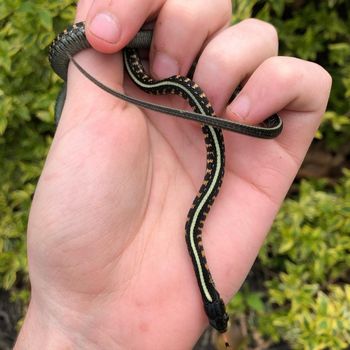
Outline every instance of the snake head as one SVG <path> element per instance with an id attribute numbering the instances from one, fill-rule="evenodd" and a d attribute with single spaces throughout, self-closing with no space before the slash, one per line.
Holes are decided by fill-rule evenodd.
<path id="1" fill-rule="evenodd" d="M 210 303 L 205 303 L 204 307 L 209 320 L 210 325 L 214 328 L 221 333 L 227 332 L 226 331 L 229 318 L 227 314 L 225 309 L 225 305 L 222 299 L 220 298 L 219 298 Z"/>

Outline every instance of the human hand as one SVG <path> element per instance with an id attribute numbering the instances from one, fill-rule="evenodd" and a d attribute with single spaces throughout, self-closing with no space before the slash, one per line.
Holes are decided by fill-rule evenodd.
<path id="1" fill-rule="evenodd" d="M 190 349 L 207 323 L 184 237 L 186 216 L 204 176 L 205 150 L 202 132 L 197 124 L 158 115 L 126 104 L 108 95 L 87 81 L 74 67 L 70 67 L 68 93 L 66 105 L 33 201 L 28 230 L 28 251 L 32 293 L 31 303 L 16 348 L 35 349 Z M 150 52 L 150 70 L 158 78 L 178 73 L 185 75 L 197 55 L 201 52 L 194 79 L 205 91 L 218 115 L 252 124 L 258 123 L 278 110 L 286 125 L 281 136 L 271 142 L 225 132 L 226 158 L 226 173 L 221 192 L 205 223 L 203 239 L 209 265 L 219 291 L 226 302 L 241 285 L 252 264 L 313 137 L 326 106 L 331 82 L 329 75 L 318 65 L 293 58 L 276 57 L 278 42 L 275 30 L 268 24 L 250 19 L 228 29 L 231 11 L 229 1 L 204 2 L 200 1 L 111 1 L 109 10 L 118 15 L 121 32 L 117 44 L 103 42 L 89 31 L 91 19 L 103 6 L 104 1 L 94 2 L 86 0 L 79 3 L 77 22 L 87 17 L 88 37 L 96 49 L 107 52 L 121 49 L 135 34 L 147 19 L 156 18 L 153 47 Z M 106 56 L 89 49 L 75 57 L 88 71 L 108 85 L 137 97 L 179 107 L 179 101 L 171 97 L 147 97 L 123 77 L 123 67 L 120 55 Z M 229 98 L 241 80 L 245 85 L 239 97 L 226 108 Z"/>

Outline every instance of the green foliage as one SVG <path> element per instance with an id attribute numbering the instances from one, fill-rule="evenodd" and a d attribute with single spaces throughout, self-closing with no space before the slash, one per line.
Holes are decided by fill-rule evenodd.
<path id="1" fill-rule="evenodd" d="M 272 323 L 296 349 L 337 349 L 346 348 L 350 343 L 350 253 L 350 171 L 348 171 L 340 184 L 336 186 L 334 192 L 324 192 L 322 186 L 318 189 L 306 182 L 301 183 L 299 198 L 295 200 L 287 200 L 275 223 L 269 238 L 260 256 L 263 267 L 275 272 L 275 277 L 267 281 L 269 300 L 273 311 L 264 321 Z"/>
<path id="2" fill-rule="evenodd" d="M 265 281 L 261 291 L 253 292 L 249 282 L 242 290 L 237 300 L 233 299 L 231 307 L 234 314 L 253 313 L 258 317 L 249 327 L 258 329 L 261 334 L 274 342 L 288 341 L 292 349 L 345 349 L 350 343 L 350 194 L 350 171 L 346 170 L 342 181 L 332 189 L 326 189 L 326 181 L 320 181 L 315 184 L 303 181 L 300 186 L 300 193 L 296 199 L 286 199 L 260 255 L 258 268 Z"/>
<path id="3" fill-rule="evenodd" d="M 18 287 L 26 281 L 27 270 L 25 240 L 25 234 L 30 203 L 53 133 L 53 112 L 54 102 L 58 89 L 57 79 L 52 73 L 47 60 L 47 47 L 54 37 L 56 27 L 62 27 L 73 18 L 73 7 L 69 6 L 73 1 L 32 1 L 7 0 L 0 2 L 0 160 L 1 164 L 0 181 L 0 287 L 14 291 L 18 290 L 18 294 L 21 298 L 26 296 Z"/>
<path id="4" fill-rule="evenodd" d="M 271 343 L 287 341 L 293 349 L 343 349 L 350 343 L 350 286 L 349 278 L 350 254 L 349 229 L 350 199 L 350 174 L 346 172 L 344 177 L 334 189 L 326 183 L 302 182 L 297 198 L 287 200 L 260 255 L 260 262 L 253 270 L 253 275 L 230 305 L 231 312 L 238 316 L 246 316 L 248 333 L 254 344 L 257 333 Z M 36 1 L 18 0 L 1 0 L 0 5 L 0 251 L 0 288 L 9 289 L 14 298 L 26 301 L 28 297 L 28 288 L 25 234 L 30 204 L 54 131 L 53 116 L 54 102 L 60 86 L 59 80 L 52 72 L 47 60 L 47 48 L 54 36 L 73 20 L 75 7 L 73 0 L 40 0 Z M 331 73 L 334 79 L 332 95 L 323 125 L 318 137 L 323 138 L 329 148 L 335 149 L 349 139 L 350 133 L 350 3 L 345 0 L 310 1 L 296 0 L 234 0 L 233 22 L 252 16 L 266 20 L 274 24 L 279 31 L 281 53 L 319 62 Z"/>

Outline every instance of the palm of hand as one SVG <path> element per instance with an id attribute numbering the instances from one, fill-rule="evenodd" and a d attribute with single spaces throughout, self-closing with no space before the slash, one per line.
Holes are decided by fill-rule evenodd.
<path id="1" fill-rule="evenodd" d="M 172 338 L 190 324 L 191 332 L 178 341 L 188 345 L 196 339 L 205 321 L 201 301 L 184 238 L 184 227 L 188 210 L 204 176 L 205 166 L 205 148 L 202 134 L 198 125 L 141 111 L 133 106 L 127 106 L 96 88 L 76 72 L 72 72 L 71 90 L 64 117 L 58 130 L 37 190 L 29 225 L 29 256 L 32 273 L 33 299 L 45 300 L 45 309 L 50 311 L 60 306 L 63 325 L 68 314 L 79 320 L 63 327 L 80 330 L 86 322 L 95 326 L 94 338 L 99 335 L 107 341 L 122 343 L 136 331 L 147 332 L 150 344 L 165 331 Z M 275 189 L 290 181 L 286 171 L 297 166 L 290 158 L 283 160 L 285 153 L 276 141 L 257 140 L 242 136 L 227 134 L 226 139 L 227 166 L 223 188 L 206 222 L 204 233 L 204 243 L 212 273 L 223 296 L 227 301 L 233 289 L 239 287 L 269 227 L 285 193 Z M 95 60 L 103 59 L 108 62 L 98 66 L 99 72 L 94 74 L 94 67 L 84 66 L 95 76 L 108 77 L 112 68 L 121 77 L 120 57 L 107 58 L 91 53 Z M 137 96 L 140 92 L 127 83 L 125 88 L 130 95 Z M 87 320 L 83 317 L 87 307 L 94 318 Z M 172 105 L 172 97 L 162 98 L 161 103 Z M 83 86 L 85 97 L 78 96 Z M 114 76 L 112 85 L 119 85 Z"/>

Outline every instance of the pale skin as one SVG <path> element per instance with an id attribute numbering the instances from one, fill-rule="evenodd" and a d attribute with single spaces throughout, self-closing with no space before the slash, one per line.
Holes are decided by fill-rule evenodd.
<path id="1" fill-rule="evenodd" d="M 33 200 L 28 228 L 28 256 L 32 292 L 30 304 L 15 349 L 191 349 L 207 323 L 184 237 L 184 227 L 188 211 L 204 176 L 205 164 L 205 148 L 201 129 L 197 124 L 149 112 L 124 103 L 97 88 L 71 66 L 69 70 L 68 99 Z M 185 107 L 184 101 L 171 97 L 148 97 L 127 79 L 123 82 L 123 67 L 120 53 L 108 56 L 101 53 L 119 52 L 149 18 L 154 19 L 154 39 L 150 53 L 150 71 L 157 79 L 178 73 L 185 75 L 195 58 L 199 57 L 194 79 L 204 90 L 212 103 L 217 114 L 246 123 L 258 123 L 277 111 L 284 120 L 284 131 L 277 139 L 265 141 L 225 132 L 226 156 L 226 174 L 221 191 L 205 223 L 203 239 L 209 265 L 219 291 L 226 302 L 239 289 L 254 261 L 281 204 L 300 166 L 325 111 L 332 80 L 325 70 L 316 64 L 289 57 L 277 57 L 278 39 L 275 29 L 269 24 L 255 20 L 247 20 L 229 28 L 232 2 L 225 0 L 210 1 L 162 0 L 98 1 L 86 0 L 79 3 L 76 21 L 86 20 L 88 38 L 96 50 L 86 50 L 75 58 L 93 75 L 111 87 L 137 97 L 177 107 Z M 228 99 L 241 80 L 245 84 L 240 96 L 230 104 Z M 97 13 L 103 13 L 96 34 L 92 20 Z M 116 29 L 110 29 L 100 23 L 116 24 Z"/>

